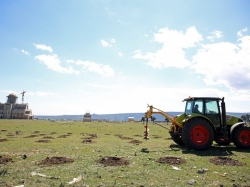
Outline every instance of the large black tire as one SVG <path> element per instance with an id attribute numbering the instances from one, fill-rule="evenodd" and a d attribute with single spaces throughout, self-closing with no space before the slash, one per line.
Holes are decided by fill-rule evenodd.
<path id="1" fill-rule="evenodd" d="M 182 138 L 179 134 L 174 134 L 172 131 L 170 134 L 173 141 L 179 145 L 184 145 L 183 139 Z"/>
<path id="2" fill-rule="evenodd" d="M 205 150 L 211 147 L 212 143 L 214 139 L 214 131 L 212 127 L 209 122 L 208 123 L 205 119 L 199 118 L 193 118 L 195 119 L 191 119 L 184 125 L 182 133 L 182 137 L 185 144 L 188 148 L 191 148 L 195 150 Z"/>
<path id="3" fill-rule="evenodd" d="M 250 149 L 250 127 L 240 126 L 235 129 L 234 130 L 232 136 L 232 140 L 237 148 L 239 148 Z"/>

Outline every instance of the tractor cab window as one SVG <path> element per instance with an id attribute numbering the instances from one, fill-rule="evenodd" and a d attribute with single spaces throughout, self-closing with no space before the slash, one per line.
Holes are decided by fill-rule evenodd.
<path id="1" fill-rule="evenodd" d="M 193 101 L 187 101 L 186 103 L 185 114 L 187 115 L 191 115 L 192 113 L 192 111 Z"/>
<path id="2" fill-rule="evenodd" d="M 194 100 L 193 109 L 193 113 L 203 113 L 203 100 L 196 100 L 195 102 Z"/>
<path id="3" fill-rule="evenodd" d="M 206 112 L 205 110 L 206 114 L 218 114 L 219 113 L 218 109 L 218 105 L 217 101 L 211 101 L 207 100 L 206 103 Z"/>
<path id="4" fill-rule="evenodd" d="M 220 125 L 221 121 L 220 117 L 219 108 L 218 108 L 219 106 L 217 101 L 206 100 L 205 103 L 205 114 L 213 123 L 216 127 Z"/>

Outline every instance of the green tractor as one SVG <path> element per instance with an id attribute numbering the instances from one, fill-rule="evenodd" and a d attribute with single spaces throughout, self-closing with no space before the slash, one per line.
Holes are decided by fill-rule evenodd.
<path id="1" fill-rule="evenodd" d="M 199 150 L 205 150 L 211 147 L 213 141 L 220 145 L 229 145 L 232 141 L 237 148 L 241 148 L 250 149 L 250 127 L 247 127 L 243 120 L 234 116 L 228 115 L 226 113 L 226 109 L 225 105 L 224 98 L 210 97 L 190 97 L 183 100 L 183 102 L 186 102 L 185 112 L 178 116 L 174 117 L 152 106 L 148 106 L 149 110 L 145 113 L 146 123 L 144 135 L 145 135 L 144 139 L 148 139 L 148 119 L 152 117 L 153 114 L 160 114 L 172 122 L 169 132 L 174 142 L 180 145 L 184 145 L 190 149 Z"/>

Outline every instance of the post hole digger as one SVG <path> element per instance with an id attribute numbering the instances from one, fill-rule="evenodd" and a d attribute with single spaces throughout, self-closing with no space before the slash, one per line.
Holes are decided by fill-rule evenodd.
<path id="1" fill-rule="evenodd" d="M 169 132 L 171 137 L 174 142 L 180 145 L 184 145 L 189 148 L 196 150 L 205 150 L 211 147 L 213 141 L 220 145 L 229 145 L 232 141 L 237 148 L 241 148 L 250 149 L 250 128 L 239 118 L 226 114 L 226 109 L 225 105 L 224 98 L 212 97 L 189 97 L 183 100 L 186 104 L 184 113 L 175 117 L 161 110 L 156 108 L 151 105 L 148 106 L 148 110 L 145 114 L 146 123 L 145 127 L 146 129 L 144 133 L 144 139 L 149 139 L 148 119 L 152 117 L 153 114 L 159 114 L 163 116 L 167 119 L 172 123 L 170 127 Z"/>

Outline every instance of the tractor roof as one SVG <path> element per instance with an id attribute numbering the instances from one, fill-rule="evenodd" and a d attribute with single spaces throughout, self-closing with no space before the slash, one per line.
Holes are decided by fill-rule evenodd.
<path id="1" fill-rule="evenodd" d="M 183 103 L 184 101 L 197 100 L 204 100 L 202 99 L 211 100 L 222 100 L 222 98 L 216 97 L 189 97 L 185 99 L 184 98 Z"/>

